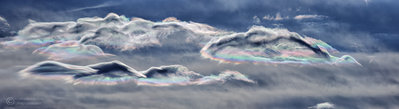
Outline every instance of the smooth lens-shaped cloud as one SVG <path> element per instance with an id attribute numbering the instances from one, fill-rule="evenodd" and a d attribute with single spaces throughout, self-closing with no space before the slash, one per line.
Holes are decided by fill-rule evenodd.
<path id="1" fill-rule="evenodd" d="M 168 50 L 168 51 L 175 50 L 186 51 L 199 49 L 213 37 L 223 34 L 229 33 L 208 25 L 192 22 L 187 22 L 176 20 L 176 18 L 168 18 L 164 21 L 154 22 L 138 18 L 134 18 L 131 20 L 122 15 L 120 16 L 111 12 L 110 14 L 103 18 L 95 17 L 81 18 L 76 21 L 58 22 L 35 22 L 33 21 L 23 29 L 19 31 L 12 41 L 0 42 L 7 48 L 15 48 L 17 49 L 25 47 L 34 48 L 40 48 L 36 50 L 52 59 L 61 60 L 59 59 L 84 58 L 88 55 L 96 55 L 90 53 L 95 52 L 107 51 L 118 52 L 131 51 L 143 48 L 154 48 Z M 65 43 L 76 42 L 73 46 L 64 46 L 66 45 L 70 45 Z M 147 52 L 151 52 L 154 50 L 148 50 Z M 80 45 L 80 47 L 74 46 L 76 45 Z M 94 48 L 97 50 L 91 49 L 87 48 Z"/>
<path id="2" fill-rule="evenodd" d="M 202 48 L 201 53 L 203 57 L 208 58 L 222 62 L 240 63 L 244 62 L 261 63 L 299 63 L 303 64 L 320 63 L 328 63 L 330 64 L 347 62 L 350 63 L 358 63 L 352 57 L 348 56 L 344 56 L 341 58 L 336 57 L 331 55 L 330 52 L 338 52 L 336 50 L 321 40 L 317 40 L 309 37 L 303 37 L 296 33 L 287 31 L 286 29 L 271 29 L 258 26 L 253 26 L 248 32 L 242 33 L 237 33 L 221 37 L 217 39 L 210 41 L 206 46 Z"/>
<path id="3" fill-rule="evenodd" d="M 183 66 L 179 65 L 175 65 L 156 67 L 152 67 L 147 70 L 143 71 L 138 71 L 118 61 L 106 62 L 90 65 L 85 66 L 81 66 L 66 64 L 54 61 L 44 61 L 31 66 L 21 71 L 20 72 L 23 77 L 32 77 L 42 79 L 52 79 L 65 80 L 74 84 L 93 84 L 114 85 L 129 82 L 133 82 L 138 85 L 151 86 L 172 86 L 199 85 L 220 83 L 224 83 L 228 80 L 236 80 L 251 83 L 256 83 L 240 73 L 235 71 L 225 71 L 218 75 L 204 76 L 198 73 L 191 71 L 187 68 Z"/>
<path id="4" fill-rule="evenodd" d="M 92 45 L 83 45 L 76 41 L 66 41 L 68 42 L 64 42 L 56 44 L 51 45 L 47 47 L 42 47 L 40 48 L 35 50 L 34 53 L 47 56 L 49 57 L 49 59 L 57 60 L 74 59 L 85 59 L 97 57 L 102 56 L 112 56 L 109 54 L 107 54 L 102 51 L 102 49 L 96 46 Z"/>
<path id="5" fill-rule="evenodd" d="M 65 22 L 32 22 L 22 30 L 20 30 L 14 40 L 3 44 L 10 47 L 21 46 L 26 46 L 31 47 L 35 45 L 39 47 L 47 46 L 56 43 L 67 41 L 80 41 L 80 43 L 94 45 L 104 48 L 119 50 L 133 50 L 139 48 L 151 46 L 156 46 L 172 44 L 165 39 L 182 40 L 177 42 L 198 43 L 202 42 L 203 43 L 209 41 L 211 37 L 221 34 L 225 34 L 228 33 L 208 25 L 192 22 L 187 22 L 176 20 L 166 20 L 172 18 L 168 18 L 163 22 L 154 22 L 138 18 L 134 18 L 130 20 L 124 16 L 120 16 L 111 12 L 110 14 L 103 18 L 96 17 L 80 18 L 75 22 L 71 21 Z"/>
<path id="6" fill-rule="evenodd" d="M 296 33 L 283 29 L 272 29 L 259 26 L 254 26 L 245 33 L 228 32 L 220 30 L 208 25 L 192 22 L 188 22 L 180 21 L 172 17 L 168 18 L 161 22 L 154 22 L 138 18 L 134 18 L 130 20 L 124 16 L 120 16 L 111 12 L 105 18 L 94 17 L 90 18 L 80 18 L 75 22 L 71 21 L 67 22 L 33 22 L 18 32 L 18 34 L 12 41 L 2 42 L 2 44 L 9 48 L 32 47 L 38 47 L 37 53 L 49 56 L 49 59 L 59 60 L 66 59 L 75 59 L 84 58 L 90 56 L 103 56 L 102 51 L 120 52 L 129 51 L 148 52 L 161 51 L 165 50 L 173 53 L 181 51 L 196 51 L 202 48 L 201 53 L 203 57 L 224 62 L 240 63 L 244 62 L 261 63 L 298 63 L 302 64 L 325 63 L 331 64 L 342 63 L 357 63 L 355 59 L 350 56 L 336 57 L 331 54 L 338 51 L 323 41 L 307 37 L 303 37 Z M 68 43 L 74 42 L 73 45 Z"/>

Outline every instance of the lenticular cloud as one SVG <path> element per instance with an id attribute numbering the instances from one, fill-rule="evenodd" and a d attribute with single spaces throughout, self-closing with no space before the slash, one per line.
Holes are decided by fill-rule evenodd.
<path id="1" fill-rule="evenodd" d="M 336 57 L 331 55 L 330 53 L 338 52 L 338 51 L 322 41 L 308 37 L 303 37 L 296 33 L 287 31 L 286 29 L 271 29 L 258 26 L 253 26 L 248 32 L 242 33 L 236 33 L 220 37 L 220 38 L 210 41 L 206 46 L 202 48 L 201 53 L 203 57 L 208 58 L 222 62 L 226 62 L 239 63 L 243 62 L 264 63 L 299 63 L 303 64 L 316 63 L 327 63 L 331 64 L 342 63 L 357 63 L 355 59 L 350 56 L 346 55 L 341 57 Z"/>
<path id="2" fill-rule="evenodd" d="M 111 54 L 104 53 L 101 48 L 98 47 L 93 45 L 88 45 L 80 44 L 79 42 L 75 41 L 67 41 L 65 42 L 59 43 L 47 46 L 48 47 L 43 47 L 36 49 L 33 53 L 44 55 L 48 57 L 49 59 L 56 60 L 75 59 L 83 59 L 94 58 L 100 56 L 111 56 Z"/>
<path id="3" fill-rule="evenodd" d="M 118 52 L 131 51 L 143 48 L 147 48 L 176 49 L 187 47 L 183 49 L 199 49 L 213 37 L 229 33 L 212 27 L 208 25 L 192 22 L 188 22 L 180 21 L 175 18 L 168 18 L 160 22 L 154 22 L 138 18 L 127 19 L 124 15 L 120 16 L 111 12 L 110 14 L 103 18 L 96 17 L 86 18 L 81 18 L 76 21 L 60 22 L 32 22 L 23 29 L 19 31 L 17 36 L 11 41 L 0 43 L 8 48 L 13 48 L 30 47 L 44 49 L 40 47 L 51 48 L 55 48 L 53 45 L 73 41 L 78 43 L 74 44 L 61 44 L 65 48 L 70 48 L 63 45 L 70 45 L 74 47 L 77 45 L 83 46 L 90 45 L 92 49 L 96 46 L 102 49 L 97 52 L 83 51 L 82 52 L 93 53 L 88 55 L 103 55 L 99 52 L 104 51 L 116 51 Z M 57 57 L 57 59 L 64 59 L 62 55 L 66 52 L 73 53 L 70 49 L 62 49 L 58 46 L 57 51 L 64 52 L 57 56 L 52 52 L 42 52 L 40 53 L 48 56 Z M 81 52 L 78 52 L 74 55 L 78 56 Z"/>
<path id="4" fill-rule="evenodd" d="M 72 65 L 58 62 L 54 61 L 44 61 L 33 65 L 19 72 L 24 77 L 44 79 L 52 79 L 65 80 L 74 84 L 92 84 L 115 85 L 121 83 L 132 82 L 138 85 L 151 86 L 168 86 L 177 85 L 181 86 L 188 85 L 201 85 L 208 84 L 223 83 L 229 80 L 235 80 L 250 83 L 256 83 L 237 71 L 224 71 L 217 75 L 204 76 L 195 72 L 191 71 L 187 68 L 183 66 L 179 65 L 173 65 L 157 67 L 152 67 L 144 71 L 138 71 L 118 61 L 105 62 L 91 65 L 83 66 Z"/>
<path id="5" fill-rule="evenodd" d="M 71 21 L 67 22 L 32 22 L 23 29 L 19 31 L 17 36 L 12 41 L 2 42 L 1 44 L 9 48 L 31 47 L 38 48 L 34 53 L 47 56 L 53 60 L 76 59 L 105 56 L 111 56 L 106 53 L 122 52 L 146 52 L 150 53 L 158 51 L 169 53 L 175 53 L 181 51 L 190 51 L 201 52 L 203 57 L 223 62 L 240 63 L 244 62 L 259 63 L 295 63 L 304 64 L 325 63 L 329 64 L 352 63 L 358 63 L 353 57 L 346 55 L 339 57 L 331 55 L 339 51 L 322 41 L 308 37 L 304 37 L 294 32 L 291 32 L 285 29 L 272 29 L 259 26 L 254 26 L 248 31 L 243 33 L 229 32 L 224 31 L 205 24 L 180 21 L 175 18 L 171 17 L 159 22 L 154 22 L 138 18 L 129 19 L 122 15 L 111 13 L 103 18 L 98 17 L 80 18 L 75 22 Z"/>

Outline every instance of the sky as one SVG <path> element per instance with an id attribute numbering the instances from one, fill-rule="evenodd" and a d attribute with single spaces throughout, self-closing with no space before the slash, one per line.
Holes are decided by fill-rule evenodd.
<path id="1" fill-rule="evenodd" d="M 86 108 L 214 108 L 287 109 L 349 109 L 399 108 L 399 81 L 398 77 L 399 51 L 399 25 L 399 1 L 395 0 L 17 0 L 0 0 L 0 7 L 0 79 L 0 108 Z"/>

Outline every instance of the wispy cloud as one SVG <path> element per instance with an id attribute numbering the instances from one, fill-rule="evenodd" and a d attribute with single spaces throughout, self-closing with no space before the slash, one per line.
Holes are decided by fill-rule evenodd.
<path id="1" fill-rule="evenodd" d="M 6 36 L 11 34 L 9 34 L 10 32 L 10 25 L 6 19 L 0 16 L 0 37 Z"/>
<path id="2" fill-rule="evenodd" d="M 310 19 L 315 19 L 326 18 L 326 16 L 318 15 L 298 15 L 293 18 L 297 20 Z"/>
<path id="3" fill-rule="evenodd" d="M 68 11 L 70 12 L 83 11 L 81 10 L 94 9 L 101 8 L 114 6 L 118 5 L 121 3 L 117 3 L 111 2 L 113 3 L 109 2 L 106 2 L 98 5 L 90 6 L 79 8 L 73 9 Z"/>
<path id="4" fill-rule="evenodd" d="M 276 15 L 275 16 L 269 15 L 264 16 L 263 19 L 266 20 L 273 20 L 278 21 L 288 19 L 290 18 L 287 16 L 283 17 L 283 15 L 282 17 L 280 13 L 276 13 Z"/>
<path id="5" fill-rule="evenodd" d="M 253 21 L 255 24 L 259 24 L 261 21 L 258 16 L 253 16 Z"/>

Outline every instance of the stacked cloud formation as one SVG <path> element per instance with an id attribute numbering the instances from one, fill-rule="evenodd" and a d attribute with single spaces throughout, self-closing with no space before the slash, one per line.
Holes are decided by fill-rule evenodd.
<path id="1" fill-rule="evenodd" d="M 114 85 L 119 83 L 130 82 L 134 82 L 138 85 L 154 86 L 189 85 L 200 85 L 216 83 L 223 83 L 228 80 L 236 80 L 251 83 L 256 83 L 240 73 L 235 71 L 225 71 L 218 75 L 204 76 L 194 72 L 183 66 L 179 65 L 175 65 L 156 67 L 152 67 L 147 70 L 143 71 L 138 71 L 118 61 L 106 62 L 91 65 L 83 66 L 71 65 L 53 61 L 43 61 L 29 67 L 19 72 L 24 77 L 35 77 L 43 79 L 61 79 L 66 80 L 75 84 L 97 84 Z"/>
<path id="2" fill-rule="evenodd" d="M 166 52 L 187 51 L 197 50 L 201 49 L 201 53 L 203 57 L 225 62 L 241 63 L 242 62 L 265 63 L 299 63 L 303 64 L 316 63 L 326 63 L 330 64 L 343 63 L 357 63 L 355 59 L 347 55 L 340 57 L 335 57 L 329 53 L 339 52 L 322 41 L 307 37 L 303 37 L 296 33 L 283 29 L 271 29 L 258 26 L 252 27 L 248 32 L 242 33 L 226 32 L 207 25 L 193 22 L 186 22 L 180 21 L 173 17 L 167 18 L 161 22 L 154 22 L 138 18 L 133 18 L 130 20 L 124 16 L 121 16 L 111 13 L 104 18 L 95 17 L 91 18 L 81 18 L 74 22 L 32 22 L 23 29 L 19 31 L 17 36 L 11 41 L 0 43 L 10 48 L 31 47 L 40 48 L 33 52 L 47 56 L 51 59 L 57 60 L 83 58 L 101 56 L 110 56 L 103 52 L 121 52 L 125 51 L 142 52 L 152 52 L 157 51 Z"/>
<path id="3" fill-rule="evenodd" d="M 330 64 L 341 63 L 358 63 L 355 59 L 350 56 L 346 55 L 339 58 L 331 55 L 330 52 L 339 52 L 321 40 L 317 40 L 309 37 L 303 37 L 296 33 L 287 31 L 286 29 L 271 29 L 258 26 L 253 26 L 248 32 L 242 33 L 236 33 L 218 38 L 209 42 L 206 46 L 202 48 L 201 53 L 203 57 L 208 58 L 222 62 L 226 62 L 239 63 L 243 62 L 264 63 L 299 63 L 303 64 L 316 63 L 326 63 Z"/>
<path id="4" fill-rule="evenodd" d="M 74 22 L 36 22 L 32 21 L 28 26 L 18 32 L 18 34 L 13 41 L 3 42 L 2 44 L 9 48 L 32 47 L 38 48 L 41 47 L 46 47 L 41 49 L 46 49 L 55 44 L 64 43 L 70 41 L 75 41 L 75 44 L 61 44 L 65 48 L 69 48 L 63 45 L 79 46 L 82 47 L 88 45 L 96 46 L 105 51 L 109 50 L 114 51 L 130 51 L 142 48 L 151 47 L 157 47 L 171 49 L 177 49 L 190 46 L 191 48 L 186 49 L 199 49 L 213 37 L 228 33 L 207 25 L 193 22 L 187 22 L 179 21 L 174 18 L 168 18 L 161 22 L 154 22 L 138 18 L 133 18 L 130 20 L 124 16 L 120 16 L 110 12 L 105 18 L 92 17 L 94 18 L 81 18 Z M 74 53 L 67 49 L 62 49 L 58 47 L 56 51 L 67 50 L 63 52 L 75 55 L 77 55 L 81 53 Z M 55 56 L 50 52 L 41 52 L 41 54 L 49 53 L 48 55 Z M 62 59 L 63 56 L 58 56 L 58 59 Z M 90 55 L 96 55 L 97 51 L 96 53 Z"/>

